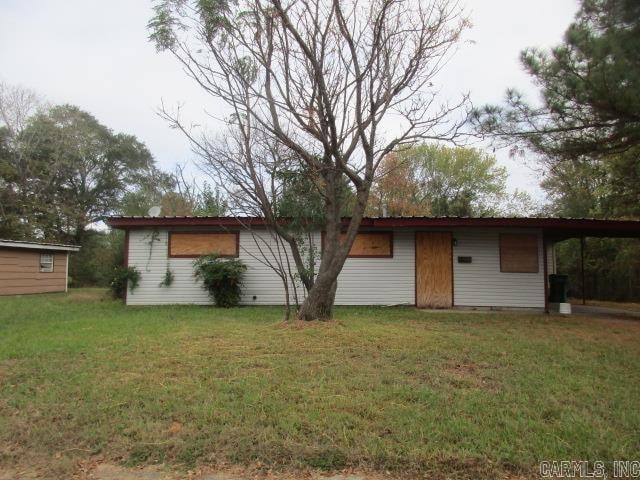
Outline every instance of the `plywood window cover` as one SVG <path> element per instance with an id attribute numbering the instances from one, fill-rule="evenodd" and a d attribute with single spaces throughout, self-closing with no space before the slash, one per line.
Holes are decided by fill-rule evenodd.
<path id="1" fill-rule="evenodd" d="M 499 242 L 500 256 L 500 271 L 503 273 L 539 273 L 539 255 L 538 236 L 535 234 L 500 234 Z M 525 261 L 509 258 L 514 256 L 513 252 L 504 252 L 509 248 L 517 248 L 521 249 L 515 255 L 531 255 Z M 520 245 L 507 244 L 505 242 L 518 242 Z M 516 262 L 516 265 L 509 264 L 508 262 Z"/>
<path id="2" fill-rule="evenodd" d="M 197 258 L 201 256 L 210 254 L 215 252 L 211 251 L 198 253 L 178 254 L 172 254 L 172 237 L 175 235 L 221 235 L 228 236 L 232 235 L 235 236 L 235 254 L 220 254 L 219 256 L 223 258 L 235 258 L 239 257 L 239 232 L 224 232 L 216 231 L 212 232 L 202 231 L 178 231 L 174 232 L 169 232 L 168 247 L 168 256 L 171 258 Z"/>
<path id="3" fill-rule="evenodd" d="M 393 258 L 393 245 L 394 243 L 393 232 L 389 231 L 382 232 L 378 231 L 364 232 L 358 232 L 354 241 L 352 248 L 356 241 L 358 236 L 362 234 L 369 235 L 378 235 L 388 237 L 389 247 L 389 253 L 381 254 L 353 254 L 349 253 L 346 258 Z M 321 243 L 322 251 L 324 251 L 325 233 L 326 232 L 322 232 Z M 340 235 L 345 235 L 344 233 Z"/>
<path id="4" fill-rule="evenodd" d="M 353 254 L 349 253 L 347 258 L 393 258 L 393 232 L 387 231 L 385 232 L 358 232 L 354 241 L 352 248 L 352 250 L 355 245 L 359 235 L 370 235 L 383 236 L 388 238 L 388 253 L 378 254 Z M 325 236 L 323 231 L 322 236 L 322 248 L 324 251 L 324 238 Z"/>
<path id="5" fill-rule="evenodd" d="M 54 255 L 50 253 L 41 253 L 39 263 L 39 271 L 42 273 L 50 273 L 54 272 Z"/>
<path id="6" fill-rule="evenodd" d="M 393 232 L 359 232 L 356 237 L 347 258 L 393 258 Z M 364 235 L 384 237 L 388 238 L 388 251 L 384 253 L 352 254 L 351 251 L 356 245 L 357 240 L 358 242 L 358 237 L 363 238 Z"/>

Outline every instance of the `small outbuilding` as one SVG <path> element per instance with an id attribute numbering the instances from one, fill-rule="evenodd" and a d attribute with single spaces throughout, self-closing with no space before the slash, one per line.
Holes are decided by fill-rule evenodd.
<path id="1" fill-rule="evenodd" d="M 78 251 L 80 247 L 71 245 L 6 240 L 0 240 L 0 295 L 12 295 L 67 291 L 69 254 Z"/>

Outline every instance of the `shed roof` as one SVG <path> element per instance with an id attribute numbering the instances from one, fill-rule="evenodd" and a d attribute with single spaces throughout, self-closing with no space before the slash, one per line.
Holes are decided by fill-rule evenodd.
<path id="1" fill-rule="evenodd" d="M 80 247 L 79 246 L 64 244 L 40 242 L 35 242 L 11 240 L 0 239 L 0 247 L 9 248 L 27 249 L 44 250 L 67 251 L 79 251 Z"/>
<path id="2" fill-rule="evenodd" d="M 360 226 L 375 229 L 410 228 L 450 228 L 454 227 L 487 228 L 538 228 L 543 230 L 547 238 L 558 240 L 575 237 L 617 237 L 640 238 L 640 220 L 609 220 L 585 218 L 527 217 L 365 217 Z M 114 216 L 107 219 L 107 224 L 113 228 L 131 229 L 150 227 L 222 227 L 263 226 L 267 224 L 264 218 L 243 216 L 235 217 L 187 216 Z M 343 218 L 343 223 L 347 226 L 351 218 Z"/>

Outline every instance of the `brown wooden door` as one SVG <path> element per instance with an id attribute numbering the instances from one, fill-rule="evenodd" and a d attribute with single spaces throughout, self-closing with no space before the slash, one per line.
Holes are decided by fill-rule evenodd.
<path id="1" fill-rule="evenodd" d="M 417 232 L 415 241 L 416 255 L 416 306 L 426 308 L 448 308 L 452 306 L 453 299 L 452 272 L 452 237 L 450 232 Z"/>

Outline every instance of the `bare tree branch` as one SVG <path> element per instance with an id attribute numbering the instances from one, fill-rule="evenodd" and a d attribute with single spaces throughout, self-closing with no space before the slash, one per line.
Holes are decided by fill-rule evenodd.
<path id="1" fill-rule="evenodd" d="M 257 214 L 266 219 L 270 227 L 287 245 L 308 295 L 299 314 L 300 318 L 324 318 L 330 316 L 337 280 L 359 228 L 378 166 L 386 154 L 401 146 L 425 139 L 457 141 L 468 116 L 468 98 L 464 96 L 451 104 L 440 100 L 435 79 L 455 50 L 462 32 L 469 26 L 456 0 L 251 0 L 203 2 L 180 0 L 164 0 L 157 5 L 151 35 L 160 49 L 171 51 L 186 71 L 208 94 L 225 102 L 231 110 L 223 136 L 192 131 L 176 116 L 163 109 L 163 116 L 187 135 L 202 161 L 202 168 L 228 190 L 237 212 Z M 301 237 L 293 234 L 277 216 L 276 206 L 282 189 L 277 173 L 287 170 L 317 174 L 324 202 L 324 249 L 317 273 L 308 271 L 309 260 L 302 257 Z M 356 196 L 349 224 L 343 226 L 341 188 L 345 178 Z"/>

